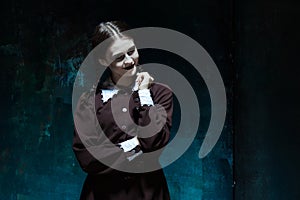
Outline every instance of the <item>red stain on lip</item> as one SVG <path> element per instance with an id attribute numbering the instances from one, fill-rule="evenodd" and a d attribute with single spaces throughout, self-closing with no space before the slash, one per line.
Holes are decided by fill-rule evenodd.
<path id="1" fill-rule="evenodd" d="M 131 65 L 122 69 L 128 70 L 132 69 L 134 66 L 135 65 Z"/>

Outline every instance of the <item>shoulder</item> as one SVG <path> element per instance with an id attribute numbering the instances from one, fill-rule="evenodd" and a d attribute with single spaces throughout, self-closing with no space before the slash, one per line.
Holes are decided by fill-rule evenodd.
<path id="1" fill-rule="evenodd" d="M 78 99 L 77 102 L 77 109 L 75 110 L 80 111 L 87 108 L 91 108 L 93 104 L 94 96 L 95 92 L 94 94 L 93 91 L 86 91 L 85 93 L 84 91 Z"/>
<path id="2" fill-rule="evenodd" d="M 168 85 L 160 83 L 155 82 L 154 84 L 153 82 L 150 88 L 151 94 L 154 101 L 154 103 L 156 103 L 162 101 L 172 101 L 173 95 L 173 93 L 171 89 Z"/>
<path id="3" fill-rule="evenodd" d="M 158 94 L 156 93 L 163 94 L 171 94 L 173 93 L 171 89 L 168 85 L 161 83 L 156 82 L 152 83 L 152 84 L 150 88 L 151 93 L 154 94 Z"/>

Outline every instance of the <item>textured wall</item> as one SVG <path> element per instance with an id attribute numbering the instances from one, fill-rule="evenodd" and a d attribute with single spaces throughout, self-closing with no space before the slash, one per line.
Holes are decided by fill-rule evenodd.
<path id="1" fill-rule="evenodd" d="M 299 131 L 300 116 L 299 112 L 300 92 L 299 76 L 300 72 L 297 59 L 299 55 L 300 15 L 300 6 L 299 1 L 255 1 L 236 1 L 236 33 L 237 37 L 236 62 L 237 81 L 236 92 L 236 109 L 235 120 L 236 128 L 235 151 L 236 199 L 300 199 L 299 184 L 300 170 L 299 153 L 300 142 Z"/>
<path id="2" fill-rule="evenodd" d="M 77 70 L 89 49 L 88 39 L 95 25 L 100 21 L 119 18 L 129 22 L 134 26 L 162 26 L 181 31 L 197 40 L 210 54 L 220 69 L 225 82 L 228 98 L 228 118 L 222 135 L 214 150 L 206 158 L 199 160 L 198 153 L 210 118 L 210 104 L 208 92 L 202 80 L 186 70 L 187 64 L 178 58 L 166 57 L 151 54 L 147 57 L 141 58 L 141 62 L 154 61 L 173 65 L 184 73 L 193 85 L 200 100 L 201 118 L 200 128 L 196 139 L 188 150 L 181 158 L 165 169 L 167 179 L 173 200 L 198 199 L 232 199 L 232 147 L 232 98 L 233 70 L 231 61 L 232 33 L 232 5 L 230 1 L 215 0 L 211 1 L 199 1 L 197 7 L 195 2 L 181 1 L 151 1 L 147 2 L 105 1 L 32 1 L 21 1 L 1 2 L 1 29 L 0 60 L 2 68 L 1 75 L 1 101 L 0 170 L 0 199 L 44 200 L 63 199 L 73 200 L 78 198 L 85 175 L 80 169 L 71 149 L 73 130 L 71 107 L 71 88 Z M 179 124 L 179 112 L 175 111 L 174 119 Z"/>

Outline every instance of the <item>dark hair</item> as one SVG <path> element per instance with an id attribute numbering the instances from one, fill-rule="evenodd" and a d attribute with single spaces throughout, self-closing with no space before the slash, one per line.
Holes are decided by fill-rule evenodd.
<path id="1" fill-rule="evenodd" d="M 104 41 L 109 38 L 113 39 L 118 38 L 133 38 L 123 32 L 126 31 L 130 29 L 128 25 L 124 22 L 120 21 L 110 21 L 108 22 L 103 22 L 96 26 L 94 33 L 91 39 L 92 47 L 93 48 L 94 48 Z M 97 90 L 105 85 L 104 84 L 104 83 L 111 74 L 110 68 L 107 67 L 104 72 L 100 78 L 98 85 Z M 105 48 L 99 48 L 95 51 L 98 52 L 95 54 L 96 56 L 95 60 L 98 60 L 99 56 L 103 55 Z M 104 44 L 104 47 L 109 44 L 114 40 L 110 41 L 106 44 Z M 141 71 L 140 67 L 139 69 L 138 67 L 138 71 Z"/>
<path id="2" fill-rule="evenodd" d="M 91 41 L 92 41 L 92 47 L 94 48 L 99 44 L 108 38 L 119 37 L 129 37 L 128 35 L 124 35 L 123 31 L 129 30 L 129 26 L 125 23 L 121 21 L 110 21 L 108 22 L 103 22 L 99 24 L 96 28 Z"/>

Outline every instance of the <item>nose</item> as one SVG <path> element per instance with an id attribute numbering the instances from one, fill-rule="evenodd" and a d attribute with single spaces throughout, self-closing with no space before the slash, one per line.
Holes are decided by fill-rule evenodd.
<path id="1" fill-rule="evenodd" d="M 132 57 L 127 54 L 125 54 L 124 64 L 126 68 L 129 64 L 130 65 L 134 64 L 134 59 L 133 61 Z"/>

